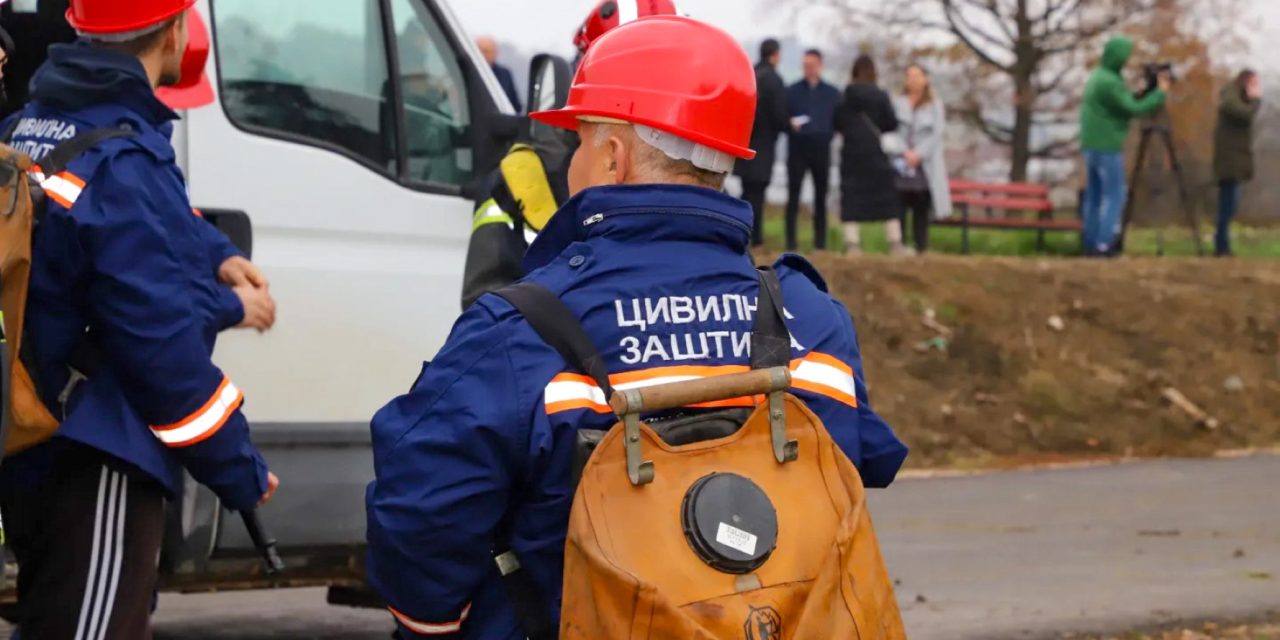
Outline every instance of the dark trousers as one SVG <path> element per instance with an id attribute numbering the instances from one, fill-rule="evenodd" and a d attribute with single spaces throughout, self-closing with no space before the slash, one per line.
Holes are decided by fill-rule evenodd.
<path id="1" fill-rule="evenodd" d="M 156 482 L 123 472 L 118 462 L 95 452 L 77 451 L 60 458 L 55 476 L 38 491 L 9 497 L 0 504 L 10 544 L 19 564 L 18 589 L 19 633 L 24 640 L 60 640 L 151 639 L 150 615 L 157 578 L 157 562 L 164 528 L 164 493 Z"/>
<path id="2" fill-rule="evenodd" d="M 790 145 L 787 163 L 788 173 L 788 200 L 786 208 L 786 247 L 790 252 L 797 249 L 797 224 L 802 186 L 806 174 L 812 173 L 814 187 L 814 202 L 813 206 L 814 226 L 814 249 L 824 250 L 826 246 L 827 226 L 827 196 L 831 165 L 831 150 L 830 143 L 811 143 L 797 142 Z"/>
<path id="3" fill-rule="evenodd" d="M 1230 225 L 1238 209 L 1241 195 L 1241 184 L 1236 181 L 1222 181 L 1219 185 L 1219 205 L 1215 238 L 1215 255 L 1224 256 L 1232 254 L 1230 238 Z"/>
<path id="4" fill-rule="evenodd" d="M 909 227 L 914 246 L 918 253 L 923 253 L 927 250 L 929 229 L 933 212 L 931 193 L 927 191 L 904 191 L 899 193 L 903 203 L 902 226 L 905 235 Z M 907 217 L 911 217 L 911 222 L 908 226 Z"/>
<path id="5" fill-rule="evenodd" d="M 744 179 L 742 183 L 742 199 L 750 205 L 753 211 L 754 219 L 752 241 L 752 246 L 762 246 L 764 242 L 764 213 L 766 192 L 769 185 L 769 181 L 749 181 Z"/>

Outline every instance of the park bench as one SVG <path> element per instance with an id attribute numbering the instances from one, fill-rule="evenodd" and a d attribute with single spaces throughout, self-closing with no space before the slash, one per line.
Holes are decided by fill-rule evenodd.
<path id="1" fill-rule="evenodd" d="M 962 251 L 967 255 L 970 251 L 969 232 L 971 228 L 1037 231 L 1037 250 L 1044 251 L 1045 232 L 1081 232 L 1083 227 L 1079 219 L 1055 220 L 1053 216 L 1054 207 L 1049 198 L 1049 188 L 1044 185 L 1021 183 L 986 183 L 962 180 L 951 180 L 950 187 L 953 205 L 961 214 L 934 223 L 945 226 L 958 226 L 962 228 Z M 1015 217 L 1009 214 L 1035 213 L 1035 218 Z"/>

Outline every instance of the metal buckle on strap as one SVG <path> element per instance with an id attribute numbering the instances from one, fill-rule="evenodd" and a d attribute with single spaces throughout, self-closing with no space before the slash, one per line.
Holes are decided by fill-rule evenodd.
<path id="1" fill-rule="evenodd" d="M 71 396 L 80 384 L 88 380 L 88 377 L 80 371 L 72 367 L 68 367 L 70 375 L 67 383 L 59 394 L 57 398 L 58 403 L 65 408 Z"/>
<path id="2" fill-rule="evenodd" d="M 507 551 L 495 556 L 494 560 L 502 576 L 505 577 L 510 575 L 521 569 L 521 565 L 517 557 L 513 551 Z"/>

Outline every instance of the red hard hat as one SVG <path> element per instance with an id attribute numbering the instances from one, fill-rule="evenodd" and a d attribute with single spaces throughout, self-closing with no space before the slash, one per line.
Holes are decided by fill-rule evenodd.
<path id="1" fill-rule="evenodd" d="M 181 65 L 182 75 L 178 83 L 170 87 L 162 87 L 157 90 L 157 96 L 170 107 L 176 110 L 191 109 L 210 104 L 215 100 L 211 84 L 205 70 L 210 53 L 210 40 L 208 30 L 198 10 L 192 9 L 187 15 L 187 26 L 189 34 L 188 44 L 183 56 Z"/>
<path id="2" fill-rule="evenodd" d="M 112 34 L 125 33 L 146 28 L 178 15 L 193 6 L 197 0 L 71 0 L 66 16 L 69 23 L 79 32 L 87 34 Z"/>
<path id="3" fill-rule="evenodd" d="M 598 40 L 586 53 L 578 69 L 564 109 L 531 113 L 533 119 L 558 127 L 576 131 L 580 118 L 592 116 L 608 118 L 648 126 L 742 159 L 752 159 L 756 154 L 749 147 L 757 100 L 755 69 L 743 49 L 730 35 L 711 25 L 680 16 L 655 16 L 617 28 Z"/>
<path id="4" fill-rule="evenodd" d="M 673 0 L 604 0 L 594 8 L 575 35 L 574 43 L 580 52 L 585 52 L 592 42 L 612 29 L 640 18 L 656 15 L 677 15 L 677 10 Z"/>

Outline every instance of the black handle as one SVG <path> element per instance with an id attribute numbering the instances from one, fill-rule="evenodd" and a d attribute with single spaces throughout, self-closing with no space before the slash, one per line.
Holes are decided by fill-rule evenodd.
<path id="1" fill-rule="evenodd" d="M 256 509 L 247 509 L 239 512 L 242 518 L 247 531 L 255 547 L 262 557 L 265 571 L 267 575 L 275 575 L 281 573 L 285 568 L 284 563 L 277 550 L 277 541 L 271 537 L 261 521 Z"/>

